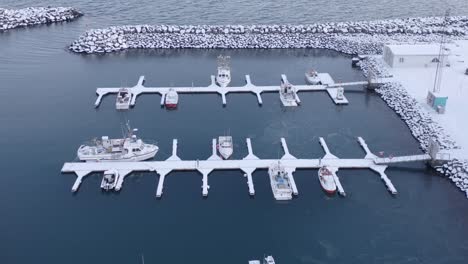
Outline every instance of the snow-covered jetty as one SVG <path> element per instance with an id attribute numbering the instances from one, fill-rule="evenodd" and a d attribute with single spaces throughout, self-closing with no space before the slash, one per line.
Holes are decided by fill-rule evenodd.
<path id="1" fill-rule="evenodd" d="M 154 48 L 327 48 L 353 54 L 365 51 L 373 53 L 381 53 L 382 43 L 392 41 L 434 41 L 439 34 L 445 34 L 456 37 L 468 35 L 468 16 L 458 16 L 449 18 L 449 25 L 443 28 L 443 17 L 415 18 L 353 22 L 326 23 L 302 25 L 134 25 L 116 26 L 103 29 L 93 29 L 86 32 L 70 45 L 69 49 L 75 52 L 86 53 L 103 53 L 129 49 Z"/>
<path id="2" fill-rule="evenodd" d="M 74 8 L 68 7 L 28 7 L 30 8 L 18 9 L 6 9 L 0 8 L 0 32 L 10 29 L 35 25 L 41 24 L 45 24 L 57 22 L 68 21 L 75 19 L 83 15 L 83 14 Z"/>

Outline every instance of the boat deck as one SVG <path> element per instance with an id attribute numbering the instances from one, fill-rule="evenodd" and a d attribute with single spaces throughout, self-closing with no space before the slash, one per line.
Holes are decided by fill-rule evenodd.
<path id="1" fill-rule="evenodd" d="M 201 173 L 202 177 L 202 195 L 207 196 L 210 187 L 208 183 L 208 175 L 214 170 L 239 170 L 243 171 L 247 181 L 248 190 L 250 195 L 254 195 L 255 191 L 252 174 L 256 169 L 266 169 L 272 164 L 278 162 L 278 159 L 260 159 L 253 153 L 252 149 L 251 140 L 247 137 L 246 142 L 248 151 L 248 155 L 242 159 L 238 160 L 223 160 L 217 155 L 216 144 L 216 138 L 212 142 L 212 155 L 206 160 L 181 160 L 177 155 L 177 149 L 178 143 L 177 139 L 173 139 L 172 154 L 167 160 L 161 161 L 125 162 L 71 162 L 63 164 L 62 173 L 75 173 L 77 178 L 72 188 L 73 193 L 77 191 L 84 177 L 93 172 L 101 172 L 113 169 L 119 172 L 119 178 L 115 190 L 119 191 L 122 187 L 125 177 L 133 172 L 144 171 L 156 172 L 159 176 L 159 181 L 156 192 L 156 197 L 161 197 L 163 193 L 164 178 L 172 171 L 197 171 Z M 344 196 L 345 192 L 336 173 L 340 169 L 344 169 L 365 168 L 370 169 L 378 173 L 391 193 L 396 195 L 397 191 L 390 180 L 385 173 L 386 165 L 379 165 L 374 162 L 376 156 L 371 153 L 366 143 L 362 138 L 358 138 L 358 141 L 366 153 L 366 157 L 359 159 L 341 159 L 333 155 L 330 151 L 324 139 L 320 137 L 320 142 L 325 153 L 324 157 L 317 159 L 312 159 L 296 158 L 290 153 L 285 139 L 281 137 L 281 143 L 285 154 L 279 160 L 286 170 L 289 178 L 294 195 L 298 195 L 298 189 L 295 182 L 293 174 L 297 169 L 312 169 L 327 165 L 333 173 L 334 177 L 339 193 Z"/>

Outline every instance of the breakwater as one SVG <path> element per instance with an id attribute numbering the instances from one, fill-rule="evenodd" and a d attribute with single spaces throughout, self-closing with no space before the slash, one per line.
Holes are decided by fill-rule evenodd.
<path id="1" fill-rule="evenodd" d="M 463 37 L 468 35 L 468 17 L 464 16 L 449 17 L 444 27 L 444 18 L 438 17 L 398 19 L 372 21 L 329 23 L 302 25 L 133 25 L 117 26 L 101 29 L 93 29 L 86 32 L 69 46 L 70 51 L 82 53 L 102 53 L 113 52 L 127 49 L 164 48 L 317 48 L 327 48 L 351 54 L 367 51 L 374 53 L 380 53 L 382 43 L 391 42 L 430 42 L 436 40 L 441 33 L 454 37 Z"/>
<path id="2" fill-rule="evenodd" d="M 6 9 L 0 8 L 0 32 L 3 31 L 20 27 L 24 27 L 41 24 L 46 24 L 50 23 L 66 21 L 70 21 L 84 15 L 76 9 L 69 7 L 28 7 L 30 8 L 18 9 Z"/>

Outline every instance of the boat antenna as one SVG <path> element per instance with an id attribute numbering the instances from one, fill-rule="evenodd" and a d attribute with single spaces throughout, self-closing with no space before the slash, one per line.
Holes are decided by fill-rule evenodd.
<path id="1" fill-rule="evenodd" d="M 440 92 L 444 63 L 445 55 L 445 48 L 444 44 L 445 44 L 446 31 L 450 14 L 450 9 L 447 9 L 445 13 L 445 14 L 442 27 L 441 39 L 440 43 L 439 52 L 437 60 L 437 65 L 434 83 L 433 92 L 435 93 Z"/>
<path id="2" fill-rule="evenodd" d="M 132 135 L 132 131 L 130 126 L 130 122 L 128 119 L 126 123 L 127 132 L 129 135 L 130 137 Z"/>

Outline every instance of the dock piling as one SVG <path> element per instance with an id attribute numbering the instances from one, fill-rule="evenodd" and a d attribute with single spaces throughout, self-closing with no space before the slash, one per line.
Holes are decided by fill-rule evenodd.
<path id="1" fill-rule="evenodd" d="M 281 159 L 297 159 L 292 155 L 290 154 L 289 149 L 286 142 L 285 138 L 281 138 L 281 143 L 284 153 L 285 153 Z"/>
<path id="2" fill-rule="evenodd" d="M 143 87 L 145 80 L 145 76 L 141 75 L 143 76 L 140 76 L 138 81 L 136 87 Z"/>
<path id="3" fill-rule="evenodd" d="M 159 178 L 156 192 L 156 196 L 157 198 L 161 198 L 163 193 L 164 182 L 166 175 L 170 173 L 171 171 L 172 170 L 159 169 L 155 171 L 159 174 Z"/>
<path id="4" fill-rule="evenodd" d="M 334 167 L 330 167 L 332 168 L 329 168 L 332 173 L 334 181 L 337 187 L 339 195 L 346 196 L 346 194 L 343 187 L 342 186 L 339 178 L 337 174 L 338 168 Z"/>
<path id="5" fill-rule="evenodd" d="M 161 93 L 161 97 L 160 104 L 162 106 L 164 106 L 166 93 Z"/>

